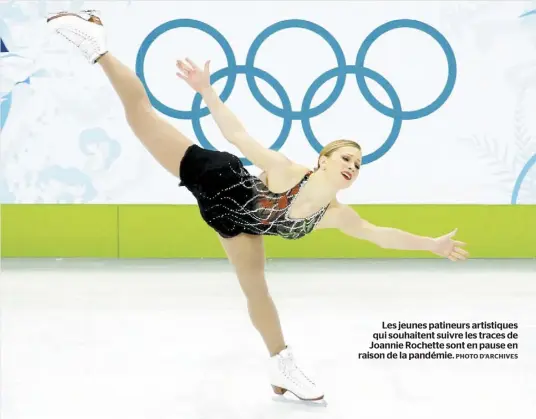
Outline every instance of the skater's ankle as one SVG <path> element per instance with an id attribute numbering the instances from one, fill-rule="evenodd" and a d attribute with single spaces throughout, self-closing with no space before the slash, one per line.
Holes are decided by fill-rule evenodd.
<path id="1" fill-rule="evenodd" d="M 284 350 L 287 349 L 287 345 L 285 344 L 272 348 L 269 352 L 270 352 L 270 357 L 276 356 L 278 354 Z"/>
<path id="2" fill-rule="evenodd" d="M 102 65 L 102 64 L 106 64 L 106 63 L 108 59 L 109 61 L 110 57 L 109 51 L 107 51 L 105 52 L 97 58 L 95 62 Z"/>

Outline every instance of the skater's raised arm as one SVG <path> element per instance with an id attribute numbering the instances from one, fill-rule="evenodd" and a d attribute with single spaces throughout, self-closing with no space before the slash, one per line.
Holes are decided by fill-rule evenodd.
<path id="1" fill-rule="evenodd" d="M 196 64 L 187 58 L 185 62 L 181 60 L 177 61 L 177 66 L 180 71 L 177 76 L 184 80 L 195 90 L 201 95 L 217 125 L 225 138 L 239 149 L 242 154 L 256 166 L 267 172 L 275 168 L 281 169 L 281 166 L 293 164 L 284 154 L 268 149 L 251 137 L 241 122 L 231 110 L 223 102 L 210 83 L 210 72 L 209 67 L 210 61 L 205 62 L 204 69 L 199 68 Z"/>

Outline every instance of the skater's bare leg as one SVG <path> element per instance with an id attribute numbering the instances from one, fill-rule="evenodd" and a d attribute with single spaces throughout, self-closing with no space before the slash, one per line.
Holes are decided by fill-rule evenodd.
<path id="1" fill-rule="evenodd" d="M 162 166 L 175 176 L 179 175 L 180 163 L 187 148 L 194 143 L 168 122 L 160 117 L 153 109 L 142 83 L 133 71 L 108 52 L 99 59 L 98 63 L 103 69 L 122 102 L 128 122 L 135 135 L 139 138 L 145 147 Z"/>
<path id="2" fill-rule="evenodd" d="M 234 267 L 242 291 L 246 298 L 248 311 L 252 324 L 260 334 L 271 356 L 280 352 L 286 347 L 277 310 L 268 290 L 264 272 L 265 255 L 262 237 L 245 235 L 241 235 L 230 239 L 220 239 L 230 261 Z"/>

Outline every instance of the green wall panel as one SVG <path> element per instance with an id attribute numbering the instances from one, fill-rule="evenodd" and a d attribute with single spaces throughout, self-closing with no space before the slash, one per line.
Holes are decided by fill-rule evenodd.
<path id="1" fill-rule="evenodd" d="M 436 205 L 361 205 L 355 207 L 362 217 L 379 225 L 398 228 L 420 235 L 437 236 L 458 228 L 457 239 L 466 242 L 472 258 L 536 258 L 536 206 Z M 120 256 L 128 258 L 147 257 L 201 257 L 212 258 L 225 256 L 214 232 L 204 224 L 196 206 L 133 206 L 121 206 L 119 211 L 120 227 Z M 427 252 L 416 252 L 382 249 L 373 244 L 347 236 L 335 230 L 321 230 L 294 242 L 275 237 L 266 237 L 266 257 L 279 258 L 422 258 L 435 256 Z"/>
<path id="2" fill-rule="evenodd" d="M 176 257 L 189 258 L 203 257 L 208 258 L 224 258 L 225 254 L 214 231 L 205 224 L 201 217 L 197 206 L 191 205 L 125 205 L 119 207 L 119 227 L 120 257 L 131 258 L 172 258 Z"/>
<path id="3" fill-rule="evenodd" d="M 2 257 L 111 257 L 134 258 L 225 258 L 217 236 L 202 220 L 197 207 L 191 205 L 3 205 L 1 225 Z M 398 228 L 422 235 L 437 236 L 458 228 L 457 238 L 468 243 L 467 248 L 475 258 L 536 258 L 536 206 L 524 205 L 361 205 L 355 207 L 362 217 L 379 225 Z M 426 252 L 412 252 L 382 249 L 370 243 L 346 236 L 335 230 L 316 232 L 300 240 L 292 241 L 274 237 L 266 237 L 266 252 L 268 258 L 422 258 L 435 256 Z"/>
<path id="4" fill-rule="evenodd" d="M 1 251 L 2 257 L 85 257 L 108 258 L 117 257 L 118 253 L 117 214 L 117 205 L 19 205 L 1 205 L 0 209 L 1 221 Z"/>

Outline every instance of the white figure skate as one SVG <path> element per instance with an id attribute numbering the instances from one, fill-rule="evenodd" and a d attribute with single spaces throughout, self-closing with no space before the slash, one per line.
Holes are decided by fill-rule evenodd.
<path id="1" fill-rule="evenodd" d="M 288 391 L 301 400 L 306 401 L 316 401 L 324 399 L 324 394 L 297 366 L 291 349 L 288 347 L 270 359 L 270 381 L 275 394 L 282 395 Z"/>
<path id="2" fill-rule="evenodd" d="M 90 64 L 95 64 L 104 55 L 108 52 L 107 48 L 104 28 L 101 20 L 96 11 L 92 10 L 86 10 L 79 13 L 63 12 L 56 13 L 48 16 L 47 23 L 56 33 L 62 36 L 79 49 Z"/>

